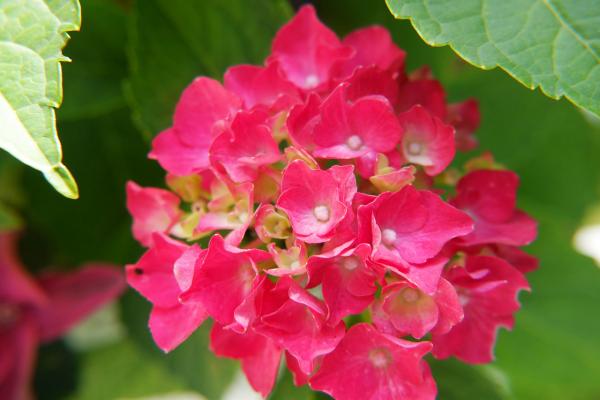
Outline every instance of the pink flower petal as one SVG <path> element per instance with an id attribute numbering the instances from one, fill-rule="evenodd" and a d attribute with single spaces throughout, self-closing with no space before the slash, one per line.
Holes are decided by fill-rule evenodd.
<path id="1" fill-rule="evenodd" d="M 306 90 L 310 90 L 327 84 L 331 76 L 333 66 L 340 61 L 349 57 L 353 54 L 353 50 L 347 46 L 343 46 L 333 31 L 328 28 L 319 21 L 312 6 L 308 5 L 301 8 L 294 18 L 282 27 L 275 36 L 272 47 L 272 58 L 278 61 L 287 78 L 298 87 Z"/>
<path id="2" fill-rule="evenodd" d="M 404 132 L 402 143 L 402 153 L 405 160 L 411 163 L 424 166 L 425 170 L 428 175 L 436 175 L 443 172 L 453 159 L 455 154 L 455 146 L 454 129 L 419 105 L 417 105 L 398 116 Z"/>
<path id="3" fill-rule="evenodd" d="M 449 271 L 447 278 L 456 288 L 464 310 L 464 319 L 445 334 L 433 334 L 432 339 L 434 346 L 433 353 L 436 358 L 446 358 L 452 355 L 465 362 L 472 363 L 486 363 L 493 360 L 493 349 L 499 327 L 512 328 L 514 321 L 513 315 L 520 307 L 516 294 L 521 290 L 528 290 L 529 286 L 523 275 L 509 264 L 500 258 L 487 256 L 472 256 L 467 259 L 466 267 L 455 267 Z"/>
<path id="4" fill-rule="evenodd" d="M 67 273 L 48 273 L 40 276 L 38 282 L 46 294 L 49 300 L 47 307 L 40 311 L 38 315 L 42 340 L 47 341 L 53 340 L 60 336 L 82 319 L 121 294 L 125 288 L 125 280 L 120 269 L 112 265 L 100 264 L 88 264 L 77 270 Z"/>
<path id="5" fill-rule="evenodd" d="M 177 222 L 181 213 L 179 209 L 180 199 L 170 191 L 154 188 L 143 188 L 130 180 L 126 185 L 127 199 L 127 208 L 133 219 L 133 224 L 132 228 L 134 237 L 143 245 L 147 247 L 151 246 L 152 236 L 153 233 L 167 233 L 170 228 Z"/>
<path id="6" fill-rule="evenodd" d="M 153 339 L 160 349 L 165 352 L 169 352 L 177 347 L 187 339 L 203 322 L 208 316 L 203 307 L 199 304 L 179 304 L 169 308 L 154 307 L 150 315 L 149 326 Z"/>
<path id="7" fill-rule="evenodd" d="M 310 380 L 310 384 L 313 389 L 323 391 L 338 400 L 357 400 L 370 399 L 393 400 L 434 400 L 436 395 L 436 387 L 428 367 L 421 358 L 431 349 L 431 344 L 427 342 L 414 343 L 380 333 L 369 324 L 361 323 L 349 329 L 344 338 L 333 352 L 325 356 L 319 370 Z"/>

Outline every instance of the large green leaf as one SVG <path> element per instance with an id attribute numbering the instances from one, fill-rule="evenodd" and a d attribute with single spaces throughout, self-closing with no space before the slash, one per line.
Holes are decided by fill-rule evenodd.
<path id="1" fill-rule="evenodd" d="M 279 27 L 291 14 L 287 2 L 283 0 L 260 0 L 256 1 L 232 0 L 225 1 L 217 0 L 189 1 L 185 0 L 145 0 L 136 2 L 130 33 L 130 54 L 131 78 L 128 85 L 129 98 L 135 113 L 135 120 L 147 135 L 153 135 L 170 125 L 174 106 L 181 92 L 196 76 L 205 75 L 220 79 L 228 66 L 239 63 L 261 63 L 268 52 L 272 38 Z"/>
<path id="2" fill-rule="evenodd" d="M 62 99 L 62 89 L 60 61 L 68 61 L 60 52 L 69 37 L 66 32 L 80 29 L 80 7 L 77 0 L 3 0 L 0 5 L 0 146 L 24 163 L 42 172 L 48 181 L 63 195 L 70 198 L 78 198 L 78 188 L 70 172 L 62 163 L 62 152 L 56 129 L 54 109 L 60 106 Z"/>
<path id="3" fill-rule="evenodd" d="M 538 87 L 547 95 L 555 99 L 565 96 L 574 103 L 600 116 L 600 28 L 600 4 L 593 0 L 385 0 L 396 18 L 409 19 L 424 40 L 431 45 L 438 46 L 449 44 L 461 57 L 480 68 L 489 69 L 499 66 L 530 89 Z"/>

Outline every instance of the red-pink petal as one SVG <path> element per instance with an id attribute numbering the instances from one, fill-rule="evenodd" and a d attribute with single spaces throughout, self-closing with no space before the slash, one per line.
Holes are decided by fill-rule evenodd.
<path id="1" fill-rule="evenodd" d="M 452 200 L 452 204 L 464 210 L 472 216 L 475 222 L 475 228 L 472 233 L 462 238 L 461 242 L 467 245 L 473 245 L 491 243 L 496 243 L 514 246 L 520 246 L 528 244 L 534 240 L 537 234 L 537 222 L 516 208 L 516 195 L 518 184 L 518 176 L 511 171 L 491 170 L 476 170 L 464 176 L 457 184 L 457 196 Z"/>
<path id="2" fill-rule="evenodd" d="M 38 327 L 37 323 L 32 315 L 23 314 L 18 321 L 12 327 L 0 329 L 0 347 L 2 350 L 0 353 L 0 393 L 2 398 L 8 400 L 25 400 L 33 398 L 32 389 L 32 382 L 39 337 Z"/>
<path id="3" fill-rule="evenodd" d="M 249 382 L 253 388 L 266 398 L 273 388 L 278 372 L 281 356 L 281 350 L 273 341 L 266 337 L 251 331 L 241 334 L 225 329 L 216 322 L 211 331 L 210 340 L 211 338 L 210 346 L 212 351 L 219 356 L 232 358 L 241 360 L 243 370 Z"/>
<path id="4" fill-rule="evenodd" d="M 324 307 L 320 301 L 300 287 L 296 282 L 287 276 L 279 279 L 276 287 L 267 296 L 265 301 L 270 304 L 266 309 L 255 329 L 259 332 L 271 338 L 280 346 L 289 352 L 296 358 L 303 373 L 309 374 L 312 370 L 316 358 L 333 350 L 344 334 L 345 329 L 343 322 L 333 326 L 325 324 Z"/>
<path id="5" fill-rule="evenodd" d="M 47 300 L 44 293 L 25 269 L 18 257 L 17 248 L 17 241 L 18 237 L 17 233 L 11 232 L 0 232 L 0 276 L 3 276 L 0 280 L 0 298 L 16 305 L 20 303 L 40 307 L 44 305 Z"/>
<path id="6" fill-rule="evenodd" d="M 143 296 L 156 306 L 161 307 L 171 307 L 179 304 L 178 297 L 181 291 L 174 274 L 174 267 L 175 263 L 187 249 L 186 245 L 162 235 L 155 234 L 153 240 L 153 245 L 140 259 L 136 264 L 126 266 L 126 275 L 128 284 L 136 290 Z"/>
<path id="7" fill-rule="evenodd" d="M 188 145 L 182 142 L 173 128 L 169 128 L 158 134 L 152 141 L 152 150 L 149 155 L 149 158 L 157 160 L 163 169 L 170 173 L 180 176 L 190 175 L 192 173 L 205 170 L 209 166 L 208 157 L 208 145 L 205 147 L 196 147 Z"/>
<path id="8" fill-rule="evenodd" d="M 272 62 L 265 67 L 249 65 L 239 65 L 231 67 L 227 70 L 224 76 L 224 84 L 226 89 L 238 95 L 242 100 L 245 107 L 249 109 L 258 105 L 264 105 L 268 107 L 272 113 L 291 107 L 292 105 L 300 102 L 300 94 L 297 88 L 283 76 L 277 62 Z"/>
<path id="9" fill-rule="evenodd" d="M 149 326 L 153 339 L 159 348 L 166 352 L 173 350 L 186 340 L 203 322 L 208 316 L 202 305 L 195 303 L 188 303 L 186 304 L 179 304 L 169 308 L 154 307 L 150 315 Z"/>
<path id="10" fill-rule="evenodd" d="M 438 81 L 431 79 L 406 80 L 400 87 L 399 100 L 397 107 L 397 112 L 404 112 L 416 105 L 420 105 L 439 119 L 445 120 L 447 114 L 446 97 L 444 89 Z"/>
<path id="11" fill-rule="evenodd" d="M 194 80 L 183 92 L 177 104 L 174 116 L 173 126 L 182 142 L 192 147 L 208 149 L 213 137 L 213 125 L 218 121 L 227 118 L 241 108 L 241 101 L 237 96 L 227 90 L 216 80 L 205 77 L 199 77 Z"/>
<path id="12" fill-rule="evenodd" d="M 402 141 L 402 150 L 404 159 L 411 163 L 422 165 L 428 175 L 436 175 L 442 172 L 450 163 L 453 159 L 455 154 L 455 145 L 454 130 L 452 126 L 444 124 L 442 120 L 438 118 L 419 105 L 416 105 L 407 111 L 399 115 L 398 119 L 400 120 L 404 133 Z"/>
<path id="13" fill-rule="evenodd" d="M 496 339 L 497 332 L 500 327 L 511 329 L 514 322 L 513 314 L 521 307 L 516 296 L 520 290 L 526 290 L 530 287 L 523 275 L 509 264 L 500 258 L 488 256 L 469 256 L 465 267 L 455 267 L 449 271 L 447 278 L 457 289 L 464 311 L 464 319 L 445 334 L 433 334 L 432 341 L 434 345 L 433 354 L 438 358 L 446 358 L 452 355 L 467 363 L 486 363 L 493 360 L 493 349 Z"/>
<path id="14" fill-rule="evenodd" d="M 477 147 L 478 142 L 474 135 L 475 132 L 479 126 L 480 122 L 479 106 L 477 100 L 473 99 L 469 99 L 463 102 L 451 104 L 448 107 L 448 115 L 447 117 L 448 123 L 454 126 L 456 134 L 456 148 L 461 151 L 470 151 Z"/>
<path id="15" fill-rule="evenodd" d="M 329 81 L 332 67 L 338 62 L 352 55 L 353 50 L 347 46 L 343 46 L 333 31 L 328 28 L 319 21 L 312 6 L 308 5 L 301 8 L 294 18 L 282 27 L 275 36 L 272 47 L 272 58 L 278 61 L 287 78 L 300 88 L 307 90 L 313 89 L 323 85 Z"/>
<path id="16" fill-rule="evenodd" d="M 88 264 L 77 270 L 67 273 L 48 273 L 39 277 L 39 283 L 49 299 L 48 305 L 39 312 L 41 339 L 45 341 L 50 341 L 60 336 L 82 319 L 121 294 L 125 288 L 125 280 L 121 270 L 112 265 L 100 264 Z"/>
<path id="17" fill-rule="evenodd" d="M 370 222 L 373 230 L 373 242 L 375 253 L 375 259 L 384 261 L 394 265 L 402 265 L 398 258 L 412 264 L 419 264 L 425 262 L 439 253 L 445 243 L 456 237 L 464 235 L 472 231 L 473 223 L 466 214 L 444 202 L 438 195 L 428 191 L 418 191 L 411 186 L 407 186 L 399 192 L 382 194 L 361 213 L 362 225 L 366 227 Z M 373 209 L 372 221 L 369 221 L 368 208 Z"/>
<path id="18" fill-rule="evenodd" d="M 142 188 L 134 182 L 130 181 L 126 185 L 127 199 L 127 208 L 133 219 L 133 224 L 132 228 L 134 237 L 143 245 L 148 247 L 152 244 L 152 233 L 166 233 L 177 221 L 180 215 L 179 205 L 180 201 L 178 197 L 171 192 L 166 190 L 155 188 Z"/>
<path id="19" fill-rule="evenodd" d="M 393 72 L 402 72 L 404 61 L 406 55 L 404 51 L 397 47 L 393 42 L 388 30 L 380 26 L 371 26 L 353 31 L 344 38 L 343 44 L 348 46 L 354 49 L 354 54 L 350 59 L 346 60 L 339 65 L 337 71 L 340 77 L 347 77 L 351 75 L 357 67 L 364 66 L 376 66 L 382 70 L 389 70 Z"/>
<path id="20" fill-rule="evenodd" d="M 281 158 L 277 144 L 271 134 L 271 129 L 266 123 L 266 116 L 261 112 L 255 112 L 249 113 L 241 112 L 236 115 L 229 129 L 220 134 L 213 142 L 209 150 L 211 165 L 223 168 L 234 182 L 249 182 L 257 179 L 260 166 L 267 165 L 277 162 Z"/>
<path id="21" fill-rule="evenodd" d="M 257 275 L 256 268 L 256 263 L 270 259 L 270 255 L 264 251 L 255 249 L 243 250 L 226 244 L 223 238 L 219 235 L 215 235 L 211 239 L 206 253 L 201 261 L 201 265 L 197 269 L 190 288 L 180 296 L 185 301 L 198 301 L 203 304 L 208 314 L 221 324 L 228 325 L 234 322 L 234 313 L 236 309 L 250 293 Z"/>
<path id="22" fill-rule="evenodd" d="M 436 387 L 429 370 L 422 358 L 431 348 L 430 342 L 414 343 L 380 333 L 369 324 L 361 323 L 350 328 L 344 338 L 333 352 L 325 356 L 319 371 L 309 380 L 312 389 L 324 391 L 338 400 L 358 400 L 369 399 L 392 400 L 433 400 L 436 395 Z"/>
<path id="23" fill-rule="evenodd" d="M 346 101 L 343 86 L 340 86 L 326 99 L 321 108 L 321 121 L 315 126 L 313 139 L 317 146 L 314 153 L 315 157 L 346 159 L 358 158 L 370 152 L 384 153 L 393 149 L 401 137 L 402 129 L 390 105 L 384 97 L 376 96 L 362 97 L 351 104 Z"/>

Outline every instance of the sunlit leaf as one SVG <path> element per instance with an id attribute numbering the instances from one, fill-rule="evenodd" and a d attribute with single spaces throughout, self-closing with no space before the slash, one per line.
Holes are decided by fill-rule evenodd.
<path id="1" fill-rule="evenodd" d="M 68 198 L 78 198 L 78 189 L 76 183 L 68 169 L 62 163 L 62 150 L 57 134 L 54 109 L 60 106 L 62 100 L 61 61 L 68 61 L 61 51 L 69 37 L 66 32 L 79 29 L 80 21 L 80 7 L 77 0 L 5 0 L 0 3 L 0 85 L 0 148 L 4 149 L 24 163 L 42 172 L 50 184 L 59 192 Z"/>

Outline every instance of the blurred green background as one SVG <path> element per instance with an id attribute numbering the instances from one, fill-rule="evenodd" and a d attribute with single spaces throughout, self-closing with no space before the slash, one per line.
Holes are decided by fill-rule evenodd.
<path id="1" fill-rule="evenodd" d="M 146 158 L 151 137 L 170 124 L 171 113 L 180 92 L 196 75 L 208 75 L 220 79 L 227 66 L 237 63 L 262 63 L 276 29 L 293 14 L 291 5 L 286 0 L 201 0 L 82 0 L 82 31 L 74 33 L 64 52 L 74 62 L 64 65 L 64 104 L 56 114 L 66 162 L 80 184 L 81 200 L 69 201 L 57 194 L 36 171 L 23 167 L 5 153 L 0 153 L 0 201 L 22 219 L 26 229 L 20 245 L 24 261 L 33 271 L 51 265 L 69 269 L 91 259 L 123 264 L 135 262 L 143 250 L 131 237 L 129 217 L 125 209 L 124 183 L 130 178 L 144 186 L 163 186 L 163 174 L 156 163 Z M 320 18 L 340 35 L 369 24 L 382 24 L 390 29 L 397 44 L 408 52 L 408 70 L 428 64 L 446 88 L 450 102 L 475 96 L 480 102 L 483 122 L 477 134 L 482 144 L 476 153 L 491 149 L 498 160 L 521 175 L 520 206 L 540 221 L 539 239 L 527 249 L 541 259 L 541 268 L 530 275 L 532 293 L 521 294 L 523 304 L 513 332 L 500 331 L 495 364 L 473 367 L 450 361 L 432 365 L 440 388 L 440 399 L 553 399 L 600 400 L 600 272 L 593 261 L 575 252 L 571 241 L 587 210 L 600 200 L 600 127 L 565 100 L 553 101 L 520 85 L 500 70 L 482 71 L 463 62 L 448 49 L 427 47 L 406 21 L 395 21 L 381 0 L 315 1 Z M 146 326 L 150 305 L 130 289 L 118 304 L 65 339 L 41 349 L 35 382 L 38 399 L 96 399 L 133 398 L 175 392 L 197 392 L 209 399 L 220 399 L 237 372 L 236 363 L 214 358 L 207 349 L 207 325 L 173 353 L 164 356 L 153 344 Z M 326 398 L 304 389 L 292 388 L 290 377 L 284 374 L 271 399 L 303 399 Z M 102 340 L 90 340 L 98 326 L 107 330 Z"/>

